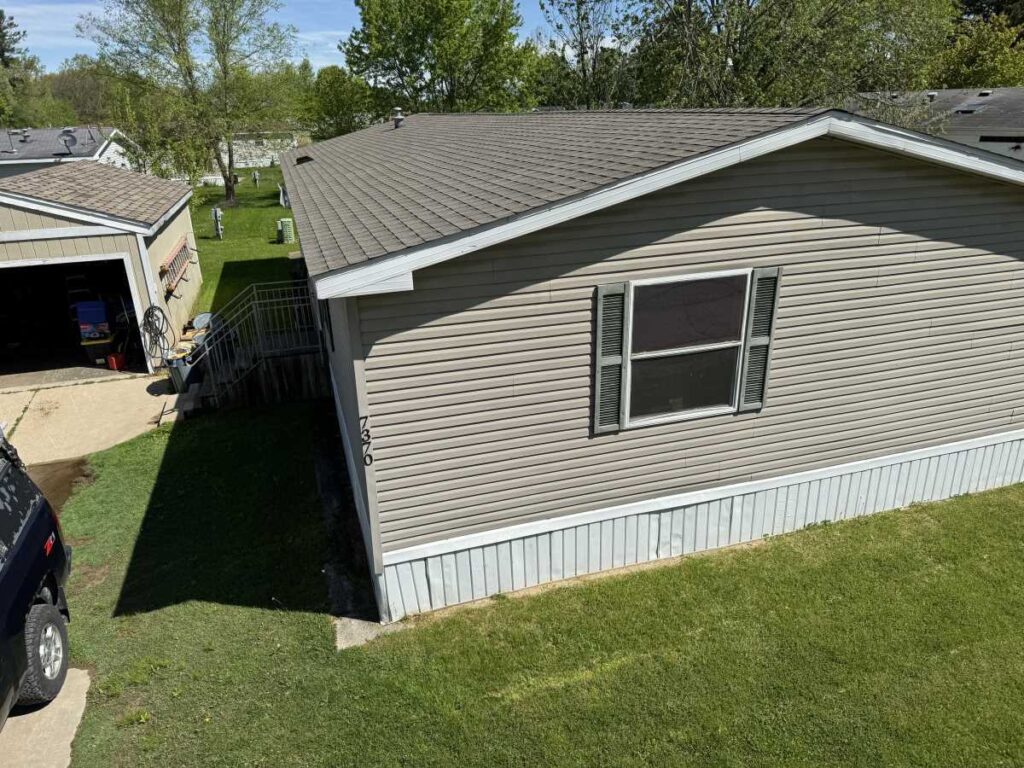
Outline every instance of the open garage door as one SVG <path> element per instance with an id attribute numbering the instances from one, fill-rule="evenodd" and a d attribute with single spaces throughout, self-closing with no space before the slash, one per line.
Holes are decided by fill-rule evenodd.
<path id="1" fill-rule="evenodd" d="M 63 260 L 28 266 L 6 266 L 0 270 L 0 387 L 37 386 L 115 375 L 119 371 L 147 372 L 146 362 L 139 335 L 135 300 L 123 257 L 83 261 Z"/>

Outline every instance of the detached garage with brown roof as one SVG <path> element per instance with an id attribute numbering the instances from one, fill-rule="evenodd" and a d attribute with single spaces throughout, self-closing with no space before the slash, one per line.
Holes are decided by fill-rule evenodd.
<path id="1" fill-rule="evenodd" d="M 313 286 L 319 299 L 348 465 L 384 621 L 573 576 L 750 541 L 816 524 L 1024 480 L 1024 166 L 1018 161 L 836 111 L 713 110 L 597 112 L 509 115 L 416 115 L 295 151 L 282 163 Z"/>
<path id="2" fill-rule="evenodd" d="M 127 357 L 114 363 L 150 371 L 162 361 L 150 337 L 139 332 L 146 310 L 152 306 L 165 333 L 164 345 L 173 344 L 190 314 L 202 281 L 188 204 L 192 191 L 184 184 L 92 162 L 76 162 L 0 179 L 0 386 L 24 382 L 47 383 L 49 374 L 56 381 L 101 370 L 109 354 L 119 352 Z"/>

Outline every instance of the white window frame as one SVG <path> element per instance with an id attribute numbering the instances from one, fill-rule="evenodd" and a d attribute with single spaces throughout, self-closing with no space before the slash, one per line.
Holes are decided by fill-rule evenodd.
<path id="1" fill-rule="evenodd" d="M 624 342 L 625 382 L 622 410 L 623 429 L 691 420 L 711 416 L 732 414 L 738 412 L 743 360 L 749 317 L 753 268 L 745 268 L 632 280 L 627 283 L 625 308 L 626 318 L 626 330 Z M 690 346 L 633 354 L 632 343 L 634 292 L 637 286 L 705 280 L 742 275 L 746 278 L 744 306 L 739 341 Z M 676 356 L 733 347 L 738 350 L 733 392 L 730 404 L 637 418 L 631 418 L 632 360 Z"/>

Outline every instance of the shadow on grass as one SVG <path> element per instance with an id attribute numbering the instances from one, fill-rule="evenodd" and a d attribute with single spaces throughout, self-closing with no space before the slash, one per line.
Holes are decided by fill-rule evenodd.
<path id="1" fill-rule="evenodd" d="M 176 425 L 171 431 L 161 467 L 138 535 L 114 613 L 120 615 L 143 613 L 190 601 L 297 611 L 327 612 L 331 608 L 324 570 L 337 555 L 326 528 L 324 509 L 314 467 L 317 451 L 344 461 L 329 425 L 334 421 L 329 404 L 317 402 L 212 415 Z M 347 564 L 350 569 L 367 585 L 365 559 Z M 360 547 L 350 548 L 358 556 Z"/>
<path id="2" fill-rule="evenodd" d="M 301 273 L 302 260 L 292 260 L 283 254 L 282 256 L 248 260 L 231 260 L 223 263 L 210 309 L 215 312 L 221 309 L 237 295 L 253 283 L 263 283 L 284 281 L 305 276 Z"/>

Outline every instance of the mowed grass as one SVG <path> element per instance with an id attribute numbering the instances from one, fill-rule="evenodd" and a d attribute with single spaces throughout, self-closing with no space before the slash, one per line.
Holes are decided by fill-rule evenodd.
<path id="1" fill-rule="evenodd" d="M 223 187 L 199 187 L 195 193 L 196 204 L 193 209 L 193 222 L 204 281 L 194 312 L 216 311 L 251 283 L 287 280 L 291 277 L 288 253 L 299 250 L 298 244 L 277 244 L 276 239 L 276 220 L 292 216 L 291 211 L 279 205 L 278 184 L 282 180 L 281 167 L 260 169 L 261 180 L 258 188 L 251 182 L 249 169 L 238 171 L 241 181 L 237 189 L 238 206 L 229 208 L 223 206 Z M 222 207 L 225 238 L 220 241 L 215 236 L 211 209 L 216 206 Z"/>
<path id="2" fill-rule="evenodd" d="M 88 707 L 74 747 L 73 766 L 503 766 L 507 765 L 880 766 L 1008 766 L 1024 764 L 1024 486 L 814 528 L 756 546 L 688 558 L 674 564 L 468 608 L 413 622 L 412 628 L 357 649 L 335 652 L 330 619 L 323 612 L 323 537 L 309 452 L 309 433 L 330 414 L 312 405 L 216 416 L 156 431 L 93 457 L 96 480 L 72 498 L 64 514 L 65 531 L 77 544 L 69 594 L 74 662 L 94 672 Z"/>

